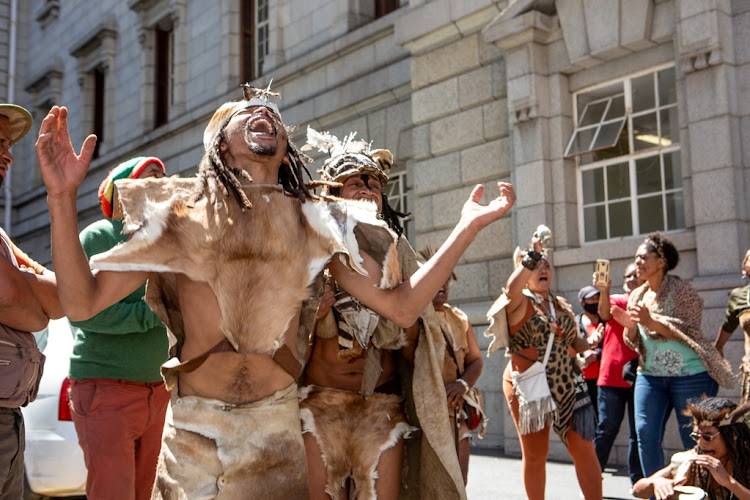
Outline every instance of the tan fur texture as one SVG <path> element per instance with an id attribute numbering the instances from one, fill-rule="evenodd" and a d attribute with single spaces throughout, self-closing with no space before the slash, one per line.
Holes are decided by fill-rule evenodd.
<path id="1" fill-rule="evenodd" d="M 184 201 L 196 183 L 194 179 L 169 178 L 137 182 L 117 181 L 118 197 L 126 228 L 132 235 L 129 241 L 91 259 L 91 266 L 96 269 L 113 270 L 140 270 L 186 274 L 190 279 L 208 282 L 216 295 L 222 315 L 221 329 L 239 352 L 272 353 L 282 344 L 281 336 L 302 301 L 309 295 L 308 286 L 332 256 L 336 254 L 355 271 L 365 274 L 353 229 L 365 221 L 362 232 L 375 231 L 383 234 L 370 238 L 394 243 L 392 233 L 378 220 L 371 203 L 327 199 L 302 203 L 273 186 L 249 186 L 244 189 L 254 208 L 243 212 L 234 200 L 228 198 L 211 206 L 205 198 L 189 208 Z M 249 304 L 263 304 L 263 314 L 247 314 Z"/>
<path id="2" fill-rule="evenodd" d="M 377 498 L 375 490 L 376 469 L 382 452 L 396 444 L 401 437 L 408 438 L 411 432 L 418 430 L 406 422 L 402 406 L 403 397 L 376 393 L 366 401 L 358 393 L 316 386 L 300 388 L 300 413 L 303 423 L 303 432 L 312 433 L 321 450 L 327 473 L 326 491 L 332 498 L 337 500 L 339 491 L 348 477 L 352 479 L 351 498 L 358 500 L 372 500 Z"/>
<path id="3" fill-rule="evenodd" d="M 218 499 L 223 500 L 290 498 L 295 499 L 308 499 L 305 451 L 300 429 L 296 383 L 289 387 L 255 403 L 244 405 L 228 405 L 221 401 L 195 397 L 173 397 L 167 416 L 154 489 L 152 498 L 162 500 Z"/>

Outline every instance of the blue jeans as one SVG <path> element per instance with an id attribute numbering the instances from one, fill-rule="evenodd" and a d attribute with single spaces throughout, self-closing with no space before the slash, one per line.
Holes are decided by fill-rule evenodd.
<path id="1" fill-rule="evenodd" d="M 712 397 L 718 393 L 718 384 L 705 372 L 689 376 L 663 377 L 638 374 L 634 388 L 635 410 L 635 418 L 640 461 L 644 477 L 650 476 L 665 466 L 662 444 L 665 427 L 672 409 L 675 410 L 680 435 L 684 449 L 692 448 L 694 444 L 689 435 L 692 430 L 692 418 L 681 413 L 687 406 L 688 400 L 706 395 Z"/>
<path id="2" fill-rule="evenodd" d="M 602 470 L 606 467 L 610 452 L 620 428 L 624 416 L 627 408 L 629 434 L 628 453 L 628 474 L 632 485 L 643 476 L 639 458 L 634 413 L 633 388 L 598 386 L 598 413 L 599 419 L 594 444 L 596 453 Z"/>

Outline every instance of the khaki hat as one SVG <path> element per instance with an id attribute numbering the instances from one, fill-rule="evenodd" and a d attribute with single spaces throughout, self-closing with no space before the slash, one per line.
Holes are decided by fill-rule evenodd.
<path id="1" fill-rule="evenodd" d="M 0 115 L 5 116 L 9 119 L 11 130 L 11 145 L 16 143 L 28 133 L 32 125 L 32 117 L 30 113 L 22 107 L 12 104 L 4 104 L 0 104 Z"/>

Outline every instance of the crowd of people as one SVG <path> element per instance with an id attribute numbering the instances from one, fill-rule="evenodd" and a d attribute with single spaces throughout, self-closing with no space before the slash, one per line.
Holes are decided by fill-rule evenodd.
<path id="1" fill-rule="evenodd" d="M 0 229 L 0 336 L 25 353 L 23 366 L 0 373 L 4 386 L 16 386 L 0 400 L 0 498 L 22 497 L 24 432 L 20 408 L 35 399 L 44 361 L 30 332 L 42 329 L 50 318 L 67 316 L 78 329 L 71 361 L 69 403 L 88 470 L 88 498 L 109 498 L 115 489 L 123 498 L 278 498 L 340 499 L 465 498 L 471 435 L 483 436 L 488 424 L 478 383 L 484 365 L 473 327 L 464 311 L 447 304 L 456 263 L 480 230 L 507 213 L 516 199 L 511 184 L 499 183 L 497 197 L 482 205 L 483 186 L 476 187 L 463 207 L 459 222 L 437 252 L 427 247 L 416 254 L 403 235 L 402 214 L 391 207 L 385 194 L 394 155 L 350 134 L 342 139 L 309 128 L 305 147 L 298 149 L 289 139 L 272 91 L 244 86 L 242 99 L 219 106 L 205 129 L 203 153 L 196 178 L 166 177 L 166 166 L 155 157 L 134 157 L 113 168 L 99 186 L 103 217 L 78 234 L 76 201 L 97 141 L 89 135 L 77 153 L 69 139 L 66 108 L 54 106 L 42 122 L 36 147 L 50 211 L 53 273 L 22 253 Z M 551 428 L 572 457 L 583 499 L 602 499 L 602 476 L 624 416 L 628 415 L 628 472 L 636 497 L 665 499 L 687 487 L 698 487 L 710 498 L 750 499 L 750 430 L 746 424 L 750 358 L 750 302 L 747 285 L 731 292 L 725 319 L 713 344 L 701 331 L 703 301 L 692 286 L 671 273 L 680 260 L 676 246 L 662 233 L 649 233 L 624 271 L 624 294 L 611 294 L 612 281 L 595 280 L 578 291 L 579 315 L 568 301 L 553 292 L 549 229 L 540 225 L 525 249 L 518 248 L 503 294 L 492 307 L 489 334 L 498 336 L 488 352 L 505 346 L 509 357 L 501 385 L 521 444 L 523 483 L 529 500 L 543 499 Z M 8 149 L 30 131 L 32 116 L 20 106 L 0 103 L 0 184 L 14 159 Z M 719 386 L 735 388 L 734 374 L 721 349 L 739 325 L 746 332 L 740 404 L 716 396 Z M 663 443 L 666 424 L 674 410 L 684 450 L 665 467 Z M 324 152 L 319 181 L 311 180 L 303 150 Z M 750 250 L 741 264 L 743 276 L 750 272 Z"/>

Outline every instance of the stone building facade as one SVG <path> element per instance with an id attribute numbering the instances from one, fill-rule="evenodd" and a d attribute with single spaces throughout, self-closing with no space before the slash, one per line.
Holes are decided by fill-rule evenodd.
<path id="1" fill-rule="evenodd" d="M 411 213 L 407 234 L 415 247 L 440 244 L 458 219 L 461 204 L 475 184 L 512 180 L 519 198 L 512 215 L 485 230 L 462 258 L 450 301 L 468 311 L 483 350 L 485 313 L 511 273 L 513 248 L 526 245 L 535 227 L 544 221 L 553 230 L 553 288 L 575 303 L 576 291 L 589 282 L 596 258 L 611 259 L 614 287 L 622 285 L 622 271 L 647 231 L 666 230 L 682 253 L 676 274 L 691 281 L 705 299 L 704 332 L 712 339 L 718 328 L 729 288 L 740 285 L 739 263 L 750 242 L 746 193 L 750 183 L 750 5 L 747 0 L 406 0 L 386 2 L 371 0 L 215 0 L 100 0 L 0 0 L 0 21 L 16 30 L 0 28 L 0 87 L 1 98 L 8 99 L 10 81 L 15 102 L 33 111 L 35 122 L 31 135 L 13 148 L 17 161 L 0 211 L 15 240 L 40 261 L 49 262 L 49 221 L 32 138 L 50 105 L 68 105 L 74 146 L 96 129 L 102 137 L 99 153 L 79 193 L 79 226 L 100 217 L 95 189 L 108 170 L 133 155 L 157 155 L 165 161 L 169 174 L 194 172 L 202 151 L 202 131 L 215 107 L 240 95 L 237 85 L 246 80 L 264 86 L 273 77 L 273 89 L 284 94 L 280 107 L 286 123 L 301 125 L 291 138 L 301 145 L 307 125 L 342 136 L 350 130 L 395 154 L 392 200 Z M 505 357 L 488 358 L 480 383 L 491 420 L 488 435 L 476 445 L 519 453 L 519 444 L 499 388 Z M 738 333 L 724 351 L 736 367 L 743 347 Z M 622 432 L 612 459 L 625 464 L 626 440 Z M 552 457 L 565 458 L 565 452 L 553 436 Z M 670 428 L 667 446 L 678 447 L 675 428 Z M 10 48 L 15 46 L 15 66 L 11 72 Z"/>

